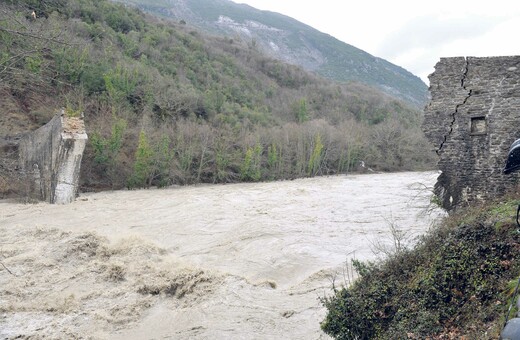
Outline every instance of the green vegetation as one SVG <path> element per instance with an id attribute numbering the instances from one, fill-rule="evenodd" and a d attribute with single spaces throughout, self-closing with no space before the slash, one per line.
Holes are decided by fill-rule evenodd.
<path id="1" fill-rule="evenodd" d="M 300 68 L 279 62 L 260 53 L 253 44 L 227 38 L 205 36 L 187 25 L 149 16 L 138 10 L 103 0 L 50 0 L 44 1 L 3 1 L 0 5 L 0 88 L 1 136 L 11 136 L 36 128 L 47 122 L 55 111 L 64 106 L 70 114 L 84 113 L 89 142 L 82 161 L 82 190 L 130 188 L 206 182 L 211 183 L 272 180 L 349 172 L 362 159 L 375 170 L 416 170 L 431 167 L 433 158 L 420 131 L 421 112 L 364 84 L 338 84 L 307 73 Z"/>
<path id="2" fill-rule="evenodd" d="M 335 289 L 333 295 L 322 300 L 329 311 L 321 326 L 323 330 L 338 339 L 410 339 L 440 338 L 497 339 L 512 295 L 511 282 L 519 276 L 520 266 L 516 260 L 520 255 L 519 241 L 520 236 L 513 218 L 518 200 L 503 202 L 484 208 L 473 208 L 450 217 L 441 225 L 422 238 L 413 250 L 400 250 L 381 263 L 355 263 L 360 278 L 347 288 Z"/>
<path id="3" fill-rule="evenodd" d="M 139 136 L 139 140 L 135 156 L 134 169 L 132 174 L 129 180 L 129 187 L 134 187 L 145 188 L 150 186 L 153 179 L 154 170 L 153 167 L 154 163 L 153 159 L 154 157 L 154 153 L 149 144 L 145 134 L 142 130 Z"/>
<path id="4" fill-rule="evenodd" d="M 312 149 L 312 152 L 308 163 L 307 172 L 309 176 L 313 176 L 320 172 L 319 171 L 321 165 L 323 148 L 324 148 L 320 134 L 319 133 L 315 135 L 314 146 L 310 149 Z"/>
<path id="5" fill-rule="evenodd" d="M 322 76 L 338 81 L 355 81 L 371 85 L 398 97 L 422 109 L 426 103 L 428 96 L 427 86 L 417 77 L 402 68 L 382 59 L 373 56 L 353 46 L 349 45 L 298 21 L 283 15 L 267 11 L 261 11 L 246 5 L 239 4 L 226 0 L 171 0 L 167 1 L 147 0 L 119 0 L 117 1 L 134 5 L 146 11 L 185 22 L 210 33 L 232 36 L 234 40 L 242 39 L 257 48 L 264 48 L 279 59 L 288 60 L 309 70 L 315 71 Z M 225 16 L 242 25 L 252 21 L 277 30 L 270 30 L 263 28 L 256 29 L 248 24 L 246 33 L 219 23 L 218 20 L 221 15 Z M 273 43 L 280 48 L 274 51 L 271 46 Z"/>

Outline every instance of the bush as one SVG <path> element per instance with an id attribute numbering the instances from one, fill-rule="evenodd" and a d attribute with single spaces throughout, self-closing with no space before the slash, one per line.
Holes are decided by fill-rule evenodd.
<path id="1" fill-rule="evenodd" d="M 508 282 L 518 274 L 520 266 L 512 263 L 520 254 L 518 244 L 519 236 L 509 216 L 505 217 L 506 222 L 496 223 L 496 214 L 490 214 L 491 209 L 467 219 L 467 215 L 454 226 L 440 226 L 421 240 L 414 250 L 401 252 L 391 257 L 381 264 L 364 266 L 360 272 L 361 277 L 350 287 L 336 290 L 332 296 L 324 298 L 323 302 L 329 313 L 320 326 L 325 332 L 339 339 L 422 339 L 449 333 L 470 338 L 492 339 L 497 337 L 501 321 L 507 299 L 502 293 Z M 494 222 L 488 217 L 493 216 Z"/>

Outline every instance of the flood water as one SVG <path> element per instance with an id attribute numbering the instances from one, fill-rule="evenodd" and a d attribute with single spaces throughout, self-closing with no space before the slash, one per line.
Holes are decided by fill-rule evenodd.
<path id="1" fill-rule="evenodd" d="M 390 223 L 406 234 L 406 240 L 413 242 L 413 238 L 424 233 L 440 215 L 439 211 L 427 212 L 432 187 L 438 174 L 433 172 L 409 172 L 405 173 L 335 176 L 266 183 L 192 186 L 145 190 L 108 192 L 81 195 L 77 201 L 68 206 L 28 205 L 1 203 L 2 224 L 39 228 L 51 227 L 67 231 L 92 231 L 114 242 L 124 237 L 135 236 L 148 240 L 165 250 L 167 254 L 193 268 L 200 268 L 222 278 L 208 295 L 188 304 L 174 307 L 166 301 L 155 303 L 145 312 L 139 322 L 106 334 L 109 338 L 132 339 L 190 338 L 199 339 L 312 339 L 327 338 L 319 329 L 326 312 L 318 299 L 331 293 L 332 280 L 338 285 L 347 283 L 344 264 L 350 259 L 375 260 L 377 244 L 387 244 L 391 248 Z"/>

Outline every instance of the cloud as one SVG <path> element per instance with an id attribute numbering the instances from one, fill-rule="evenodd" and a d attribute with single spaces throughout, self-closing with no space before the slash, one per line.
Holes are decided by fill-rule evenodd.
<path id="1" fill-rule="evenodd" d="M 520 51 L 518 47 L 516 35 L 520 30 L 520 7 L 517 0 L 501 0 L 497 2 L 481 1 L 473 2 L 450 0 L 439 0 L 429 5 L 416 0 L 397 0 L 386 2 L 371 0 L 354 2 L 330 0 L 313 1 L 283 0 L 232 0 L 238 2 L 246 2 L 255 7 L 283 13 L 314 27 L 319 30 L 357 47 L 375 56 L 380 57 L 405 68 L 420 77 L 428 83 L 427 75 L 433 72 L 435 65 L 441 57 L 472 56 L 518 55 Z"/>
<path id="2" fill-rule="evenodd" d="M 472 39 L 482 35 L 491 30 L 501 22 L 502 18 L 495 17 L 493 18 L 481 16 L 479 17 L 450 17 L 446 18 L 426 16 L 412 18 L 399 29 L 388 35 L 378 49 L 378 54 L 386 57 L 392 59 L 413 49 L 435 49 L 458 40 Z"/>
<path id="3" fill-rule="evenodd" d="M 434 71 L 434 67 L 441 57 L 466 56 L 477 56 L 496 55 L 495 48 L 489 48 L 493 45 L 491 41 L 495 44 L 511 45 L 510 41 L 506 43 L 502 41 L 505 37 L 502 29 L 502 35 L 498 30 L 505 22 L 512 21 L 517 22 L 516 18 L 508 20 L 504 17 L 477 15 L 463 17 L 453 16 L 423 16 L 412 18 L 399 28 L 388 35 L 378 49 L 378 55 L 398 65 L 403 65 L 406 69 L 422 78 L 428 84 L 427 76 Z"/>

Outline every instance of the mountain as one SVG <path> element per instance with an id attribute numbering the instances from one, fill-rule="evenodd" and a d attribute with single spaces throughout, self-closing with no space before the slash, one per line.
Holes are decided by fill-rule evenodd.
<path id="1" fill-rule="evenodd" d="M 405 100 L 422 109 L 428 98 L 428 88 L 421 79 L 404 69 L 326 34 L 287 16 L 272 12 L 259 10 L 244 4 L 237 4 L 229 0 L 118 0 L 136 6 L 145 11 L 168 17 L 214 34 L 227 36 L 231 39 L 239 39 L 247 42 L 276 58 L 314 72 L 327 78 L 342 82 L 355 81 L 378 87 L 388 94 Z"/>

